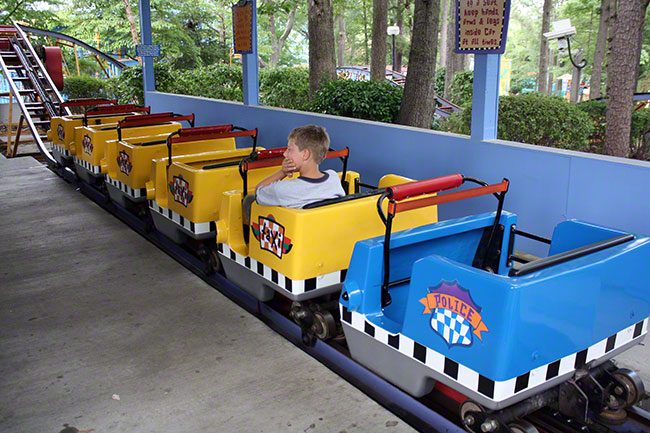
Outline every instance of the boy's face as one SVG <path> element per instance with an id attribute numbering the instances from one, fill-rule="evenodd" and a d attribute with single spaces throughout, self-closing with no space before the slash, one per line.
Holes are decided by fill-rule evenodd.
<path id="1" fill-rule="evenodd" d="M 300 150 L 293 140 L 289 140 L 287 148 L 283 155 L 285 159 L 292 161 L 295 166 L 297 171 L 299 171 L 302 165 L 309 157 L 309 149 Z"/>

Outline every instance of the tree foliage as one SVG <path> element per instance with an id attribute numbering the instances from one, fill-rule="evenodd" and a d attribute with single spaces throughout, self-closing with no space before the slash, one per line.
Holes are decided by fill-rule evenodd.
<path id="1" fill-rule="evenodd" d="M 386 82 L 362 81 L 352 81 L 339 79 L 327 82 L 315 94 L 311 110 L 322 113 L 348 117 L 392 123 L 397 117 L 403 93 L 402 87 L 393 86 Z"/>
<path id="2" fill-rule="evenodd" d="M 499 118 L 497 135 L 499 139 L 559 148 L 583 151 L 589 151 L 589 139 L 594 128 L 591 118 L 574 104 L 570 104 L 562 98 L 533 93 L 522 95 L 501 97 L 499 101 Z M 471 129 L 471 104 L 467 103 L 460 115 L 456 115 L 444 126 L 444 130 L 464 134 L 469 134 Z"/>

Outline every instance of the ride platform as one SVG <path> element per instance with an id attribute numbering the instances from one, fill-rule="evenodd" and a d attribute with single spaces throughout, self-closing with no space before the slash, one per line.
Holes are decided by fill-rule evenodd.
<path id="1" fill-rule="evenodd" d="M 5 159 L 0 155 L 0 205 L 4 218 L 0 227 L 2 272 L 0 356 L 0 431 L 60 432 L 67 425 L 88 431 L 129 431 L 316 432 L 415 431 L 403 421 L 242 309 L 106 211 L 81 194 L 33 158 Z"/>

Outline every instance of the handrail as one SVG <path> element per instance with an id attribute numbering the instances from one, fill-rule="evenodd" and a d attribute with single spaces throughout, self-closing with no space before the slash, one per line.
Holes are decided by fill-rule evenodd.
<path id="1" fill-rule="evenodd" d="M 83 123 L 84 127 L 88 125 L 88 118 L 92 118 L 114 114 L 123 114 L 134 113 L 139 112 L 150 113 L 150 107 L 145 107 L 139 106 L 135 104 L 123 104 L 121 105 L 117 105 L 99 106 L 89 109 L 84 112 Z"/>
<path id="2" fill-rule="evenodd" d="M 52 91 L 56 96 L 57 100 L 56 102 L 60 104 L 64 100 L 52 80 L 49 74 L 37 55 L 33 47 L 29 41 L 25 33 L 18 23 L 12 20 L 12 22 L 17 31 L 17 34 L 21 37 L 23 42 L 30 52 L 36 62 L 38 66 L 41 70 L 49 85 Z M 71 114 L 69 109 L 65 108 L 68 115 Z"/>
<path id="3" fill-rule="evenodd" d="M 39 150 L 48 164 L 54 168 L 58 168 L 59 164 L 50 153 L 45 146 L 31 117 L 26 107 L 14 82 L 11 78 L 8 68 L 1 56 L 0 57 L 0 66 L 4 75 L 6 77 L 12 92 L 23 114 L 23 118 L 25 119 Z"/>
<path id="4" fill-rule="evenodd" d="M 253 138 L 253 152 L 256 148 L 258 129 L 250 130 L 228 124 L 224 125 L 217 125 L 184 129 L 176 131 L 167 137 L 168 157 L 168 168 L 172 163 L 172 145 L 178 143 L 197 141 L 211 140 L 249 136 Z M 235 129 L 240 131 L 233 131 Z"/>
<path id="5" fill-rule="evenodd" d="M 126 128 L 159 124 L 175 121 L 179 122 L 185 120 L 192 126 L 194 125 L 194 114 L 188 115 L 182 115 L 171 112 L 166 112 L 164 113 L 159 113 L 137 116 L 130 116 L 118 122 L 117 128 L 118 136 L 118 140 L 122 140 L 122 129 Z"/>
<path id="6" fill-rule="evenodd" d="M 60 104 L 59 109 L 59 115 L 63 115 L 62 109 L 66 107 L 76 106 L 97 105 L 103 105 L 116 104 L 117 100 L 113 99 L 99 98 L 77 98 L 79 99 L 74 99 L 66 101 Z"/>
<path id="7" fill-rule="evenodd" d="M 377 211 L 386 228 L 384 239 L 384 248 L 383 252 L 384 264 L 384 273 L 381 298 L 382 307 L 389 305 L 391 300 L 388 288 L 395 284 L 390 282 L 390 240 L 393 219 L 398 212 L 411 210 L 494 193 L 498 201 L 498 207 L 485 250 L 484 254 L 475 265 L 482 269 L 487 261 L 502 211 L 504 199 L 509 187 L 509 181 L 505 178 L 499 184 L 489 185 L 480 180 L 462 175 L 458 173 L 456 174 L 388 187 L 377 201 Z M 426 194 L 432 194 L 447 190 L 455 189 L 467 181 L 478 183 L 480 187 L 429 197 L 418 198 L 408 201 L 404 200 Z M 383 213 L 382 204 L 387 197 L 389 200 L 387 214 Z"/>
<path id="8" fill-rule="evenodd" d="M 544 258 L 530 262 L 517 269 L 511 269 L 509 273 L 510 277 L 517 277 L 525 275 L 559 264 L 581 257 L 634 240 L 635 236 L 631 234 L 626 234 L 612 238 L 560 253 Z"/>

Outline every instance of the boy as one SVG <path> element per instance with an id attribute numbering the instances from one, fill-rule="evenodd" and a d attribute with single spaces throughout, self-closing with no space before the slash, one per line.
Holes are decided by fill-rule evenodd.
<path id="1" fill-rule="evenodd" d="M 329 148 L 330 140 L 328 135 L 324 128 L 316 125 L 307 125 L 293 129 L 289 135 L 287 150 L 283 153 L 284 159 L 281 169 L 259 182 L 256 188 L 256 194 L 247 195 L 243 201 L 243 215 L 245 224 L 249 223 L 252 205 L 255 200 L 261 205 L 300 208 L 310 203 L 331 198 L 341 197 L 345 195 L 338 174 L 332 170 L 328 170 L 324 173 L 319 170 L 319 165 L 325 157 Z M 279 182 L 286 177 L 292 177 L 295 172 L 300 174 L 299 178 Z"/>
<path id="2" fill-rule="evenodd" d="M 268 206 L 279 206 L 295 208 L 301 208 L 310 203 L 333 198 L 345 196 L 338 174 L 333 170 L 320 171 L 319 165 L 324 159 L 329 148 L 330 140 L 326 131 L 323 127 L 315 125 L 307 125 L 293 129 L 289 135 L 287 150 L 283 153 L 284 159 L 281 169 L 258 183 L 256 190 L 256 199 L 258 204 Z M 295 172 L 299 173 L 299 177 L 287 181 L 279 182 L 286 177 L 292 177 Z"/>

